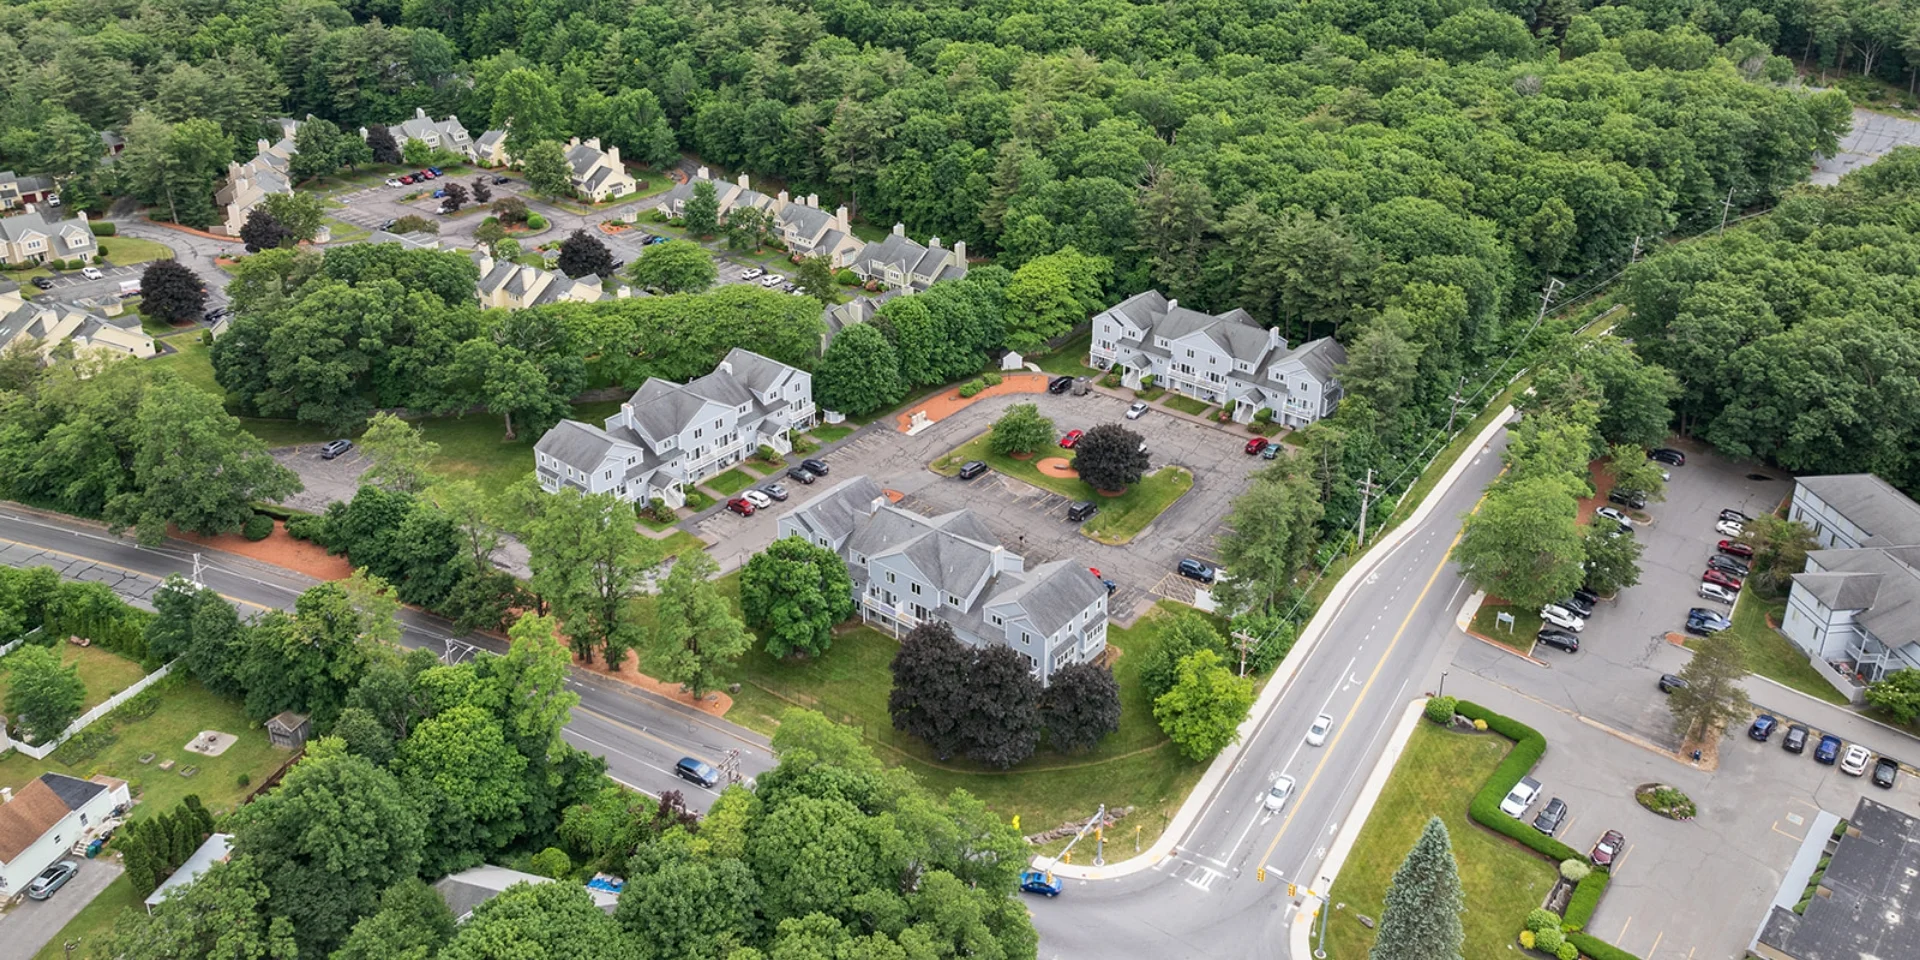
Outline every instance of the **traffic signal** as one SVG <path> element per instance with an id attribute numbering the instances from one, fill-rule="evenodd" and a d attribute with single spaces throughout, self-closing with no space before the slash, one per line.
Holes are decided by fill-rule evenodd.
<path id="1" fill-rule="evenodd" d="M 1288 896 L 1290 897 L 1296 895 L 1297 891 L 1297 886 L 1293 883 L 1288 883 Z"/>
<path id="2" fill-rule="evenodd" d="M 1256 878 L 1258 882 L 1264 882 L 1266 875 L 1266 870 L 1264 866 L 1257 868 Z"/>

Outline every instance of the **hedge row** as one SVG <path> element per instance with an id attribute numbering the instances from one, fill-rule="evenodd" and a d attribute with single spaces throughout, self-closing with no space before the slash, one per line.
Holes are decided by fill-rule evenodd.
<path id="1" fill-rule="evenodd" d="M 1566 941 L 1577 947 L 1583 955 L 1591 960 L 1641 960 L 1637 956 L 1580 931 L 1566 934 Z"/>
<path id="2" fill-rule="evenodd" d="M 1461 700 L 1456 703 L 1455 713 L 1473 720 L 1483 720 L 1492 731 L 1515 741 L 1515 746 L 1471 801 L 1469 811 L 1473 820 L 1485 827 L 1515 840 L 1556 862 L 1572 859 L 1587 862 L 1582 854 L 1567 845 L 1532 828 L 1529 824 L 1506 815 L 1498 807 L 1511 789 L 1532 770 L 1546 752 L 1546 740 L 1539 732 L 1524 724 L 1469 701 Z"/>
<path id="3" fill-rule="evenodd" d="M 1564 918 L 1565 927 L 1570 931 L 1580 931 L 1585 927 L 1610 881 L 1610 873 L 1605 867 L 1598 867 L 1579 881 L 1569 901 Z"/>

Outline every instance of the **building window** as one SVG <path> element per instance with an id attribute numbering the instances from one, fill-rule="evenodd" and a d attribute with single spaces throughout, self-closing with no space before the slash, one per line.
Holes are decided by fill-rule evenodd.
<path id="1" fill-rule="evenodd" d="M 919 595 L 922 593 L 921 584 L 917 582 L 910 582 L 910 592 L 914 595 Z"/>
<path id="2" fill-rule="evenodd" d="M 613 471 L 609 470 L 604 472 L 604 479 L 609 480 L 613 479 Z"/>
<path id="3" fill-rule="evenodd" d="M 857 562 L 862 566 L 866 566 L 868 561 L 863 555 L 856 555 Z"/>
<path id="4" fill-rule="evenodd" d="M 993 614 L 989 616 L 990 622 L 995 626 L 1004 626 L 1003 618 L 997 614 Z"/>
<path id="5" fill-rule="evenodd" d="M 963 608 L 963 602 L 961 598 L 949 594 L 947 599 L 950 606 L 957 608 Z"/>
<path id="6" fill-rule="evenodd" d="M 703 438 L 703 430 L 699 428 L 696 428 L 693 433 L 693 439 L 697 440 Z"/>
<path id="7" fill-rule="evenodd" d="M 1190 349 L 1186 351 L 1186 357 L 1189 359 L 1195 359 L 1195 354 L 1194 350 Z"/>
<path id="8" fill-rule="evenodd" d="M 893 583 L 897 583 L 897 578 L 895 573 L 890 570 L 887 574 L 887 582 L 891 584 Z"/>
<path id="9" fill-rule="evenodd" d="M 720 430 L 724 429 L 724 421 L 721 419 L 716 419 L 714 426 L 716 430 Z"/>

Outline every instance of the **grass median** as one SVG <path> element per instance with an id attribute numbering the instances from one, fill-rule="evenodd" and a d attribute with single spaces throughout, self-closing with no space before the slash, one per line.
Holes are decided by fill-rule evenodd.
<path id="1" fill-rule="evenodd" d="M 1336 960 L 1366 960 L 1376 934 L 1357 920 L 1364 915 L 1379 923 L 1390 880 L 1432 815 L 1446 822 L 1469 910 L 1461 917 L 1467 936 L 1462 954 L 1469 957 L 1507 956 L 1522 918 L 1540 904 L 1555 880 L 1555 867 L 1536 855 L 1469 822 L 1468 804 L 1512 747 L 1512 742 L 1498 735 L 1453 733 L 1424 722 L 1418 724 L 1331 890 L 1331 900 L 1346 907 L 1328 914 L 1326 954 Z"/>
<path id="2" fill-rule="evenodd" d="M 1169 465 L 1143 478 L 1118 497 L 1107 497 L 1076 477 L 1056 477 L 1038 470 L 1036 461 L 1054 456 L 1072 457 L 1072 451 L 1051 449 L 1036 456 L 1034 460 L 1021 460 L 991 452 L 984 433 L 931 463 L 931 470 L 946 477 L 955 476 L 962 465 L 973 460 L 984 461 L 1000 473 L 1075 500 L 1093 501 L 1100 511 L 1080 528 L 1083 534 L 1105 544 L 1124 544 L 1132 540 L 1192 487 L 1193 477 L 1185 468 Z"/>
<path id="3" fill-rule="evenodd" d="M 1849 701 L 1820 675 L 1808 661 L 1807 656 L 1769 624 L 1784 619 L 1785 602 L 1764 600 L 1751 587 L 1741 592 L 1732 614 L 1732 626 L 1724 633 L 1737 639 L 1745 657 L 1747 670 L 1805 694 L 1843 707 Z M 1687 644 L 1692 649 L 1701 639 L 1689 636 Z"/>
<path id="4" fill-rule="evenodd" d="M 1480 636 L 1524 653 L 1529 653 L 1533 646 L 1535 638 L 1544 625 L 1537 611 L 1517 608 L 1507 604 L 1482 603 L 1471 623 L 1471 631 Z M 1511 625 L 1499 623 L 1499 614 L 1511 614 L 1512 620 Z"/>

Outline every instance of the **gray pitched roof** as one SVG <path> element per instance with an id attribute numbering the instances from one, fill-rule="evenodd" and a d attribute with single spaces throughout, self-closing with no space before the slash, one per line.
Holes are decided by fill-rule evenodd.
<path id="1" fill-rule="evenodd" d="M 585 471 L 598 466 L 618 441 L 599 427 L 571 420 L 563 420 L 540 438 L 535 447 L 537 453 L 544 454 L 572 467 Z"/>
<path id="2" fill-rule="evenodd" d="M 890 234 L 880 242 L 867 244 L 852 260 L 852 269 L 867 273 L 876 273 L 887 267 L 897 268 L 921 285 L 944 279 L 957 278 L 965 275 L 967 268 L 946 263 L 951 251 L 943 248 L 935 249 L 919 243 L 902 234 Z"/>
<path id="3" fill-rule="evenodd" d="M 1105 589 L 1083 563 L 1067 559 L 1043 564 L 1021 576 L 1003 575 L 1003 582 L 1013 581 L 988 598 L 988 604 L 1017 603 L 1042 634 L 1050 636 L 1067 625 L 1084 610 L 1105 594 Z"/>
<path id="4" fill-rule="evenodd" d="M 1871 605 L 1882 581 L 1882 575 L 1869 573 L 1802 573 L 1793 575 L 1792 580 L 1804 588 L 1825 606 L 1833 610 L 1859 610 Z"/>
<path id="5" fill-rule="evenodd" d="M 1883 480 L 1870 474 L 1850 474 L 1803 477 L 1796 479 L 1798 483 L 1881 543 L 1920 544 L 1920 506 Z"/>
<path id="6" fill-rule="evenodd" d="M 43 233 L 60 246 L 49 252 L 57 256 L 67 247 L 61 233 L 71 225 L 91 235 L 85 216 L 78 213 L 63 215 L 56 209 L 44 206 L 36 206 L 34 210 L 0 218 L 0 237 L 10 242 L 18 242 L 31 233 Z"/>
<path id="7" fill-rule="evenodd" d="M 752 390 L 763 393 L 770 389 L 784 376 L 794 371 L 794 368 L 743 348 L 736 347 L 729 350 L 722 362 L 731 366 L 733 375 Z"/>
<path id="8" fill-rule="evenodd" d="M 858 297 L 848 302 L 827 307 L 822 314 L 830 334 L 835 334 L 849 325 L 870 322 L 876 312 L 872 302 L 863 297 Z"/>
<path id="9" fill-rule="evenodd" d="M 1199 334 L 1211 341 L 1221 353 L 1260 371 L 1277 345 L 1283 345 L 1267 329 L 1256 324 L 1244 310 L 1236 309 L 1217 316 L 1185 307 L 1167 298 L 1156 290 L 1147 290 L 1108 309 L 1147 333 L 1138 347 L 1161 356 L 1169 356 L 1169 349 L 1158 346 L 1155 339 L 1164 338 L 1173 341 Z"/>
<path id="10" fill-rule="evenodd" d="M 482 152 L 490 153 L 496 145 L 505 140 L 508 131 L 502 130 L 489 130 L 482 133 L 475 141 L 476 147 Z"/>
<path id="11" fill-rule="evenodd" d="M 78 810 L 96 796 L 107 789 L 105 785 L 56 773 L 46 773 L 39 777 L 70 810 Z"/>
<path id="12" fill-rule="evenodd" d="M 566 154 L 574 178 L 582 178 L 598 164 L 605 155 L 604 151 L 583 142 L 569 147 Z"/>
<path id="13" fill-rule="evenodd" d="M 1301 345 L 1282 357 L 1282 361 L 1297 361 L 1323 383 L 1334 380 L 1338 369 L 1346 363 L 1347 356 L 1344 347 L 1331 337 L 1323 337 Z"/>
<path id="14" fill-rule="evenodd" d="M 1793 578 L 1831 608 L 1861 610 L 1854 618 L 1882 643 L 1893 649 L 1920 641 L 1920 571 L 1909 565 L 1913 551 L 1895 551 L 1874 546 L 1855 549 L 1832 549 L 1809 552 L 1809 565 L 1817 565 L 1822 572 L 1798 574 Z"/>
<path id="15" fill-rule="evenodd" d="M 883 488 L 869 477 L 863 475 L 845 479 L 796 511 L 789 514 L 788 518 L 813 537 L 824 537 L 833 543 L 840 543 L 853 533 L 857 519 L 867 516 L 869 506 L 874 500 L 885 496 Z"/>
<path id="16" fill-rule="evenodd" d="M 834 217 L 825 211 L 800 203 L 788 202 L 777 215 L 777 219 L 782 228 L 790 226 L 796 227 L 806 236 L 815 236 L 833 227 Z"/>

